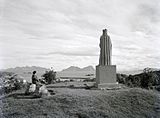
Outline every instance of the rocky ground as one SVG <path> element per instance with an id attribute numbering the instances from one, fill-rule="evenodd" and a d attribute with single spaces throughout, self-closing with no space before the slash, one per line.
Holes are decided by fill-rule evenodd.
<path id="1" fill-rule="evenodd" d="M 29 96 L 24 95 L 24 90 L 20 90 L 10 94 L 5 97 L 1 97 L 1 109 L 2 107 L 1 117 L 8 118 L 160 118 L 160 97 L 159 93 L 155 91 L 142 89 L 138 88 L 128 88 L 116 90 L 97 90 L 93 89 L 89 90 L 84 89 L 80 84 L 71 83 L 64 83 L 57 85 L 52 85 L 48 86 L 48 90 L 54 90 L 55 94 L 48 97 L 40 98 L 36 98 Z M 71 88 L 66 87 L 74 84 L 76 86 Z M 82 87 L 75 87 L 78 85 Z"/>

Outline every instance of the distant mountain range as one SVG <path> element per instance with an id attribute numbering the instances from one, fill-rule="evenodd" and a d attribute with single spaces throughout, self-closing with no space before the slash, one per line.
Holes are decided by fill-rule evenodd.
<path id="1" fill-rule="evenodd" d="M 40 72 L 38 73 L 44 72 L 48 70 L 50 70 L 50 69 L 42 67 L 34 66 L 26 66 L 24 67 L 18 67 L 5 69 L 1 70 L 3 71 L 17 73 L 17 74 L 20 73 L 25 73 L 23 72 L 28 73 L 26 72 L 31 73 L 34 71 Z M 83 71 L 94 71 L 96 70 L 92 67 L 94 66 L 89 66 L 82 68 L 80 68 L 75 66 L 71 66 L 67 68 L 62 70 L 62 71 L 59 72 L 68 72 Z"/>
<path id="2" fill-rule="evenodd" d="M 48 69 L 43 67 L 31 66 L 24 66 L 26 67 L 21 67 L 9 68 L 2 71 L 17 73 L 17 74 L 20 73 L 32 73 L 34 71 L 40 72 L 39 73 L 47 71 L 45 70 L 50 70 Z"/>
<path id="3" fill-rule="evenodd" d="M 116 72 L 122 74 L 131 75 L 138 74 L 143 72 L 143 70 L 131 70 L 127 71 L 118 71 Z"/>
<path id="4" fill-rule="evenodd" d="M 120 71 L 116 73 L 118 73 L 130 75 L 133 75 L 143 73 L 145 71 L 151 71 L 149 72 L 153 71 L 151 72 L 156 71 L 160 71 L 160 69 L 158 68 L 150 68 L 149 67 L 142 69 L 138 69 L 125 71 Z"/>
<path id="5" fill-rule="evenodd" d="M 37 71 L 37 74 L 38 78 L 42 78 L 41 77 L 45 72 L 45 71 L 49 70 L 49 69 L 41 67 L 33 66 L 27 66 L 23 67 L 20 67 L 10 68 L 2 70 L 0 71 L 8 72 L 12 72 L 19 75 L 28 81 L 31 82 L 31 78 L 32 74 L 33 71 Z"/>
<path id="6" fill-rule="evenodd" d="M 78 71 L 94 71 L 96 70 L 92 67 L 94 66 L 89 66 L 82 68 L 80 68 L 75 66 L 71 66 L 67 68 L 62 70 L 61 72 L 71 72 L 75 71 L 73 72 Z"/>
<path id="7" fill-rule="evenodd" d="M 88 74 L 93 76 L 91 77 L 95 77 L 95 68 L 94 70 L 93 66 L 89 66 L 82 68 L 80 68 L 75 66 L 71 66 L 67 68 L 62 70 L 63 71 L 61 71 L 57 73 L 57 77 L 70 77 L 75 78 L 73 77 L 80 78 L 86 78 L 87 76 L 85 75 L 89 75 Z"/>
<path id="8" fill-rule="evenodd" d="M 86 75 L 93 75 L 94 78 L 95 76 L 95 68 L 94 70 L 93 66 L 89 66 L 82 68 L 80 68 L 75 66 L 71 66 L 67 68 L 57 72 L 57 77 L 84 77 L 85 79 Z M 26 80 L 31 81 L 32 72 L 35 70 L 36 72 L 37 70 L 37 75 L 40 79 L 42 74 L 43 75 L 46 72 L 44 71 L 50 70 L 50 69 L 42 67 L 33 66 L 29 67 L 31 66 L 27 66 L 23 67 L 9 68 L 8 69 L 2 70 L 0 71 L 11 72 L 15 73 L 25 78 Z M 144 70 L 140 70 L 136 69 L 138 70 L 126 71 L 120 71 L 116 73 L 120 73 L 127 74 L 129 75 L 130 74 L 134 75 L 135 74 L 142 73 L 143 71 Z M 154 70 L 160 70 L 158 69 L 148 68 L 148 69 L 153 71 Z"/>
<path id="9" fill-rule="evenodd" d="M 31 80 L 32 73 L 34 70 L 38 72 L 37 73 L 38 78 L 42 78 L 40 77 L 46 72 L 44 71 L 50 70 L 50 69 L 42 67 L 32 66 L 26 66 L 24 67 L 20 67 L 10 68 L 2 70 L 0 71 L 11 72 L 12 72 L 19 75 L 23 77 L 28 81 L 32 81 Z M 94 74 L 95 72 L 95 68 L 94 70 L 93 66 L 89 66 L 82 68 L 80 68 L 75 66 L 71 66 L 67 68 L 57 72 L 57 77 L 86 77 L 87 74 Z"/>

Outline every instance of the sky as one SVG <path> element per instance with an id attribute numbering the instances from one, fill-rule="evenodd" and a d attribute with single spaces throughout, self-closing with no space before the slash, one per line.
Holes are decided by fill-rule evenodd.
<path id="1" fill-rule="evenodd" d="M 108 33 L 111 38 L 112 44 L 112 64 L 117 66 L 117 70 L 121 71 L 126 70 L 142 69 L 147 67 L 156 68 L 160 68 L 160 0 L 0 0 L 0 69 L 21 66 L 39 66 L 48 68 L 52 67 L 56 70 L 61 70 L 70 66 L 84 67 L 89 65 L 96 66 L 99 62 L 99 55 L 100 51 L 99 44 L 103 29 L 108 29 Z"/>

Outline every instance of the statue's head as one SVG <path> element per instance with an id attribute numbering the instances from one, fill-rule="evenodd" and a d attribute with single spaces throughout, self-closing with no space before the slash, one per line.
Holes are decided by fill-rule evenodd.
<path id="1" fill-rule="evenodd" d="M 107 35 L 107 29 L 103 29 L 103 35 Z"/>

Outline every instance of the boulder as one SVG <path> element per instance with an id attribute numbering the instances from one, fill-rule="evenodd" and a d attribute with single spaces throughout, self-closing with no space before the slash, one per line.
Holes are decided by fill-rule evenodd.
<path id="1" fill-rule="evenodd" d="M 50 94 L 47 89 L 45 85 L 42 85 L 39 89 L 39 94 L 42 96 L 40 97 L 50 96 Z"/>
<path id="2" fill-rule="evenodd" d="M 36 88 L 36 84 L 31 84 L 29 87 L 29 93 L 35 92 Z"/>

